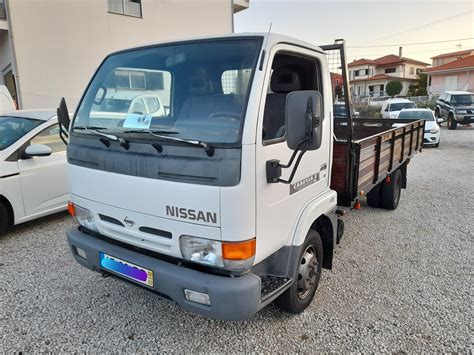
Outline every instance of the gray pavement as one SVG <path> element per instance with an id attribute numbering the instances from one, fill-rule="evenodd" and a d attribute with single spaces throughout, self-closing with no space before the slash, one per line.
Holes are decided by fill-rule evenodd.
<path id="1" fill-rule="evenodd" d="M 74 261 L 67 247 L 64 231 L 74 226 L 73 220 L 63 213 L 19 226 L 0 239 L 0 352 L 27 351 L 118 351 L 129 352 L 214 351 L 371 351 L 409 352 L 430 351 L 444 352 L 461 351 L 468 352 L 472 347 L 472 293 L 474 214 L 474 128 L 461 128 L 450 132 L 443 127 L 440 148 L 427 148 L 413 159 L 408 170 L 408 189 L 403 191 L 399 208 L 395 211 L 376 210 L 362 203 L 362 210 L 349 212 L 346 218 L 346 234 L 336 252 L 334 270 L 324 272 L 315 300 L 305 312 L 296 316 L 285 314 L 272 305 L 260 312 L 251 320 L 243 322 L 225 322 L 210 320 L 183 310 L 143 290 L 84 269 Z"/>

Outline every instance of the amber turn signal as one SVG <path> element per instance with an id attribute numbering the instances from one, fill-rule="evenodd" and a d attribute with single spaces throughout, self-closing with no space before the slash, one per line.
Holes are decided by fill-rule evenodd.
<path id="1" fill-rule="evenodd" d="M 222 253 L 223 259 L 230 260 L 245 260 L 250 258 L 254 256 L 256 251 L 256 238 L 249 240 L 241 242 L 222 242 Z"/>
<path id="2" fill-rule="evenodd" d="M 75 209 L 74 205 L 70 200 L 68 203 L 68 211 L 71 216 L 75 217 Z"/>

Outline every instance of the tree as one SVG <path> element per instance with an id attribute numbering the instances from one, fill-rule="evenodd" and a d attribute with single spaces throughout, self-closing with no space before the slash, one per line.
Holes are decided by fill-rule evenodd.
<path id="1" fill-rule="evenodd" d="M 388 83 L 386 87 L 386 93 L 390 96 L 392 97 L 399 94 L 402 90 L 403 86 L 400 80 L 393 80 Z"/>

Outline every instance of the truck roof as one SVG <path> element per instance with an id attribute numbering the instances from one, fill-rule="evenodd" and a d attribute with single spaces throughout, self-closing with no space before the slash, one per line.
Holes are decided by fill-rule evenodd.
<path id="1" fill-rule="evenodd" d="M 453 95 L 468 95 L 472 94 L 471 92 L 463 91 L 446 91 L 443 93 Z"/>
<path id="2" fill-rule="evenodd" d="M 157 42 L 147 44 L 140 46 L 125 48 L 121 50 L 110 53 L 109 55 L 112 55 L 124 52 L 142 49 L 162 45 L 174 43 L 180 43 L 220 39 L 220 38 L 225 39 L 250 37 L 262 37 L 265 48 L 269 48 L 278 43 L 289 43 L 293 44 L 323 53 L 320 47 L 316 46 L 313 44 L 288 36 L 276 33 L 254 32 L 247 32 L 245 33 L 236 33 L 220 35 L 193 37 L 169 41 Z"/>

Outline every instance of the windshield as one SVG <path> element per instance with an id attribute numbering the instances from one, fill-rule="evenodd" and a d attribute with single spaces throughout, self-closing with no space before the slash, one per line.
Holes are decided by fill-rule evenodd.
<path id="1" fill-rule="evenodd" d="M 160 139 L 155 136 L 139 134 L 148 131 L 159 131 L 161 135 L 172 134 L 176 138 L 214 143 L 236 143 L 240 141 L 242 122 L 250 89 L 250 82 L 257 62 L 261 41 L 257 38 L 218 40 L 173 44 L 122 52 L 108 57 L 101 66 L 91 83 L 79 107 L 72 127 L 92 127 L 105 133 L 137 138 Z M 79 130 L 84 134 L 91 133 L 86 130 Z"/>
<path id="2" fill-rule="evenodd" d="M 432 112 L 431 111 L 423 110 L 417 110 L 409 111 L 403 110 L 405 111 L 401 111 L 398 117 L 398 119 L 422 119 L 426 121 L 434 121 L 434 117 Z"/>
<path id="3" fill-rule="evenodd" d="M 42 123 L 44 121 L 17 117 L 5 116 L 0 116 L 0 151 L 6 149 L 26 134 Z"/>
<path id="4" fill-rule="evenodd" d="M 401 111 L 402 109 L 415 108 L 416 108 L 416 105 L 414 103 L 410 102 L 406 103 L 392 103 L 390 106 L 390 111 Z"/>
<path id="5" fill-rule="evenodd" d="M 463 95 L 453 95 L 451 100 L 452 104 L 456 105 L 469 106 L 474 105 L 474 95 L 470 94 L 465 94 Z"/>

